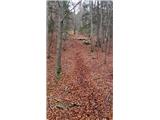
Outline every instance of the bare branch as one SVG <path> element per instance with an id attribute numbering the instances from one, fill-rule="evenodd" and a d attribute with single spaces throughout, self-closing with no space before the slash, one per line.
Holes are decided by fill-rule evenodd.
<path id="1" fill-rule="evenodd" d="M 59 8 L 61 7 L 60 4 L 59 0 L 57 0 Z"/>
<path id="2" fill-rule="evenodd" d="M 61 21 L 63 21 L 67 15 L 68 15 L 70 11 L 72 11 L 74 9 L 75 9 L 76 6 L 82 2 L 82 0 L 80 0 L 71 10 L 70 8 L 69 12 L 66 13 L 65 14 Z"/>

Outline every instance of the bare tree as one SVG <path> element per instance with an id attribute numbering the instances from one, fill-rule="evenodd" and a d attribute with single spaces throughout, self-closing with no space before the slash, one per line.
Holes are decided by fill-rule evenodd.
<path id="1" fill-rule="evenodd" d="M 64 2 L 60 1 L 57 3 L 59 4 L 59 8 L 58 13 L 59 11 L 58 20 L 58 36 L 57 40 L 56 53 L 56 66 L 55 64 L 56 69 L 55 74 L 57 79 L 61 78 L 60 77 L 61 69 L 61 55 L 62 41 L 62 35 L 63 23 L 62 19 L 63 15 L 63 3 Z"/>
<path id="2" fill-rule="evenodd" d="M 70 12 L 68 12 L 64 14 L 63 12 L 64 10 L 63 11 L 64 7 L 63 9 L 64 3 L 64 1 L 59 1 L 57 2 L 59 7 L 58 12 L 58 34 L 56 48 L 56 55 L 55 70 L 55 75 L 58 81 L 59 78 L 60 80 L 60 74 L 62 70 L 61 65 L 61 54 L 62 44 L 62 40 L 63 36 L 62 38 L 63 32 L 63 24 L 64 20 L 69 13 Z M 74 9 L 75 11 L 75 7 L 82 1 L 80 1 L 70 10 L 68 11 L 70 11 Z"/>
<path id="3" fill-rule="evenodd" d="M 91 52 L 95 51 L 94 50 L 93 46 L 94 48 L 93 40 L 93 1 L 90 1 L 90 11 L 91 25 L 91 30 L 90 34 L 91 48 Z"/>
<path id="4" fill-rule="evenodd" d="M 108 1 L 110 2 L 107 2 L 107 14 L 108 12 L 107 19 L 107 24 L 105 38 L 106 36 L 105 43 L 105 57 L 104 61 L 105 65 L 107 62 L 107 58 L 106 57 L 109 53 L 111 45 L 112 39 L 110 37 L 112 33 L 111 34 L 111 29 L 113 26 L 112 27 L 113 23 L 112 25 L 113 20 L 112 22 L 113 18 L 112 20 L 113 13 L 112 10 L 113 8 L 112 1 Z"/>
<path id="5" fill-rule="evenodd" d="M 103 33 L 102 35 L 103 31 L 102 29 L 104 28 L 102 28 L 103 20 L 103 12 L 102 14 L 103 10 L 103 2 L 101 0 L 100 3 L 101 7 L 99 8 L 100 12 L 100 21 L 99 34 L 99 39 L 101 40 L 99 40 L 101 44 L 102 52 L 103 50 L 102 44 L 103 38 Z"/>
<path id="6" fill-rule="evenodd" d="M 47 29 L 48 27 L 47 32 L 47 58 L 51 57 L 50 56 L 50 51 L 52 40 L 52 38 L 54 27 L 55 20 L 54 22 L 53 17 L 53 7 L 51 3 L 53 2 L 47 2 L 47 18 L 48 22 L 47 23 L 48 25 Z"/>
<path id="7" fill-rule="evenodd" d="M 76 32 L 76 17 L 75 8 L 74 11 L 74 35 Z"/>
<path id="8" fill-rule="evenodd" d="M 100 36 L 99 38 L 100 28 L 100 10 L 99 5 L 100 7 L 99 0 L 97 2 L 97 42 L 96 43 L 97 47 L 101 47 Z"/>

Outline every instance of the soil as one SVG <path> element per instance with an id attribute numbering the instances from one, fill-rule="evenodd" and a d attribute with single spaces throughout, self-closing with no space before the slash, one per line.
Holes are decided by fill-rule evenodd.
<path id="1" fill-rule="evenodd" d="M 68 39 L 63 43 L 62 56 L 62 71 L 60 80 L 58 82 L 55 78 L 55 41 L 54 43 L 56 37 L 53 34 L 52 44 L 50 50 L 50 56 L 47 60 L 47 119 L 50 120 L 112 120 L 112 116 L 113 112 L 112 108 L 113 94 L 112 90 L 113 88 L 113 69 L 112 62 L 113 56 L 111 51 L 107 58 L 107 64 L 104 64 L 105 53 L 103 52 L 99 48 L 95 48 L 94 52 L 90 52 L 90 45 L 85 45 L 80 39 L 81 37 L 88 38 L 81 35 L 70 35 Z"/>

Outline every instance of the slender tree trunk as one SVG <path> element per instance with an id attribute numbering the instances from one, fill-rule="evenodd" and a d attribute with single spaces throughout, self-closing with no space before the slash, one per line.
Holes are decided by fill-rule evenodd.
<path id="1" fill-rule="evenodd" d="M 47 58 L 50 58 L 50 50 L 52 42 L 53 32 L 49 32 L 47 38 Z"/>
<path id="2" fill-rule="evenodd" d="M 111 19 L 110 24 L 110 42 L 111 40 L 110 44 L 110 48 L 109 53 L 111 53 L 113 48 L 113 9 L 111 9 L 111 14 L 110 21 Z"/>
<path id="3" fill-rule="evenodd" d="M 107 49 L 108 39 L 105 39 L 105 53 L 104 64 L 108 63 L 107 62 Z"/>
<path id="4" fill-rule="evenodd" d="M 56 78 L 59 79 L 60 78 L 61 68 L 61 56 L 62 42 L 62 33 L 63 25 L 63 21 L 61 21 L 63 16 L 63 5 L 61 1 L 60 4 L 61 2 L 61 7 L 59 7 L 59 11 L 58 22 L 58 35 L 57 39 L 56 54 L 56 64 L 55 67 L 56 67 L 55 71 L 56 69 L 55 74 Z"/>
<path id="5" fill-rule="evenodd" d="M 101 47 L 100 39 L 99 36 L 100 24 L 100 20 L 99 16 L 100 18 L 99 9 L 99 1 L 97 1 L 97 42 L 96 43 L 97 47 Z"/>
<path id="6" fill-rule="evenodd" d="M 83 25 L 82 19 L 83 11 L 83 7 L 81 2 L 79 7 L 80 9 L 80 13 L 78 21 L 77 19 L 78 26 L 77 24 L 77 28 L 80 32 L 80 28 L 81 29 Z"/>
<path id="7" fill-rule="evenodd" d="M 75 8 L 74 11 L 74 34 L 76 34 L 76 17 Z"/>
<path id="8" fill-rule="evenodd" d="M 54 27 L 54 23 L 52 9 L 53 9 L 52 6 L 50 11 L 48 11 L 48 17 L 49 17 L 51 22 L 50 26 L 47 27 L 49 27 L 47 31 L 47 58 L 50 58 L 50 50 L 52 43 L 53 31 Z M 49 22 L 49 21 L 48 20 L 48 22 Z"/>
<path id="9" fill-rule="evenodd" d="M 90 1 L 90 10 L 91 24 L 91 31 L 90 35 L 91 45 L 91 52 L 95 51 L 94 50 L 93 45 L 93 1 Z"/>
<path id="10" fill-rule="evenodd" d="M 107 27 L 106 34 L 107 42 L 105 46 L 106 47 L 105 50 L 105 59 L 104 63 L 108 65 L 108 64 L 107 61 L 108 63 L 107 57 L 109 53 L 110 47 L 110 41 L 111 43 L 110 39 L 111 41 L 110 36 L 109 29 L 111 22 L 111 16 L 112 12 L 111 14 L 109 9 L 108 7 L 108 16 L 107 20 L 108 18 L 107 23 Z"/>
<path id="11" fill-rule="evenodd" d="M 102 31 L 103 27 L 102 29 L 103 17 L 103 12 L 102 14 L 103 10 L 102 11 L 103 4 L 101 0 L 100 5 L 101 3 L 100 12 L 100 26 L 99 30 L 100 28 L 99 33 L 99 37 L 101 45 L 102 50 L 103 52 L 103 43 L 102 45 L 103 37 L 103 29 Z"/>

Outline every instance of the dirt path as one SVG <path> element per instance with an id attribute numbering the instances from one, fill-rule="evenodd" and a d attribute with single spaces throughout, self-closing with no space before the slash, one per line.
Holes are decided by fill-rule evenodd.
<path id="1" fill-rule="evenodd" d="M 70 36 L 70 40 L 66 41 L 65 46 L 66 50 L 62 52 L 62 75 L 61 80 L 57 83 L 55 83 L 54 72 L 54 66 L 55 56 L 54 52 L 50 55 L 52 56 L 47 62 L 48 67 L 47 68 L 48 71 L 47 76 L 47 93 L 48 99 L 47 116 L 48 120 L 105 120 L 112 120 L 112 68 L 112 62 L 110 59 L 110 68 L 108 72 L 106 67 L 103 63 L 103 55 L 100 51 L 92 53 L 90 53 L 90 47 L 83 44 L 82 41 L 79 41 Z M 94 57 L 99 53 L 99 59 Z"/>

